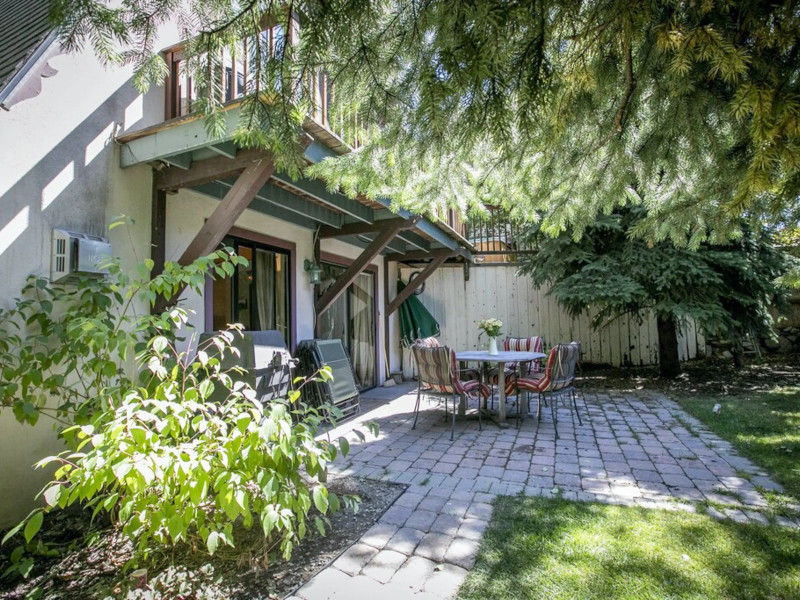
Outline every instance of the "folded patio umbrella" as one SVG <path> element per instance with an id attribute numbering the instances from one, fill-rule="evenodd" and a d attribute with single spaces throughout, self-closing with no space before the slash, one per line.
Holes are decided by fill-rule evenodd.
<path id="1" fill-rule="evenodd" d="M 401 341 L 403 345 L 407 347 L 412 345 L 416 339 L 436 336 L 440 336 L 440 328 L 438 323 L 422 303 L 415 295 L 410 295 L 398 308 L 400 321 L 401 335 Z M 398 278 L 397 285 L 397 293 L 399 293 L 407 286 Z"/>

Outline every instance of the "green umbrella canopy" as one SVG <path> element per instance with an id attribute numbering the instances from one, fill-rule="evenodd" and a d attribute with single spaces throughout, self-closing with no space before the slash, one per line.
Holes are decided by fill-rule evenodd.
<path id="1" fill-rule="evenodd" d="M 401 343 L 405 346 L 409 346 L 413 344 L 415 340 L 422 338 L 440 336 L 440 328 L 438 323 L 435 319 L 415 295 L 410 295 L 398 308 L 400 321 L 401 335 Z M 397 293 L 399 294 L 406 286 L 399 278 L 397 284 Z"/>

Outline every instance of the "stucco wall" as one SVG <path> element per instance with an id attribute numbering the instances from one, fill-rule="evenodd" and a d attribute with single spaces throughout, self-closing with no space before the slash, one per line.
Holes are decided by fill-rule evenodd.
<path id="1" fill-rule="evenodd" d="M 122 171 L 117 167 L 119 159 L 113 138 L 115 133 L 143 126 L 163 118 L 163 105 L 154 100 L 157 90 L 145 99 L 129 84 L 130 72 L 126 70 L 106 70 L 90 55 L 58 55 L 48 62 L 59 73 L 43 80 L 40 94 L 16 104 L 8 112 L 0 110 L 0 228 L 0 308 L 7 308 L 19 293 L 27 276 L 32 273 L 50 275 L 51 229 L 56 228 L 107 236 L 107 226 L 112 216 L 125 213 L 135 219 L 135 226 L 115 229 L 110 235 L 114 251 L 128 266 L 149 253 L 151 182 L 149 167 Z M 19 425 L 8 410 L 2 410 L 0 418 L 0 528 L 13 523 L 30 510 L 33 498 L 46 480 L 46 474 L 32 469 L 31 465 L 39 459 L 62 449 L 56 440 L 51 422 L 44 418 L 36 427 Z"/>
<path id="2" fill-rule="evenodd" d="M 295 289 L 296 295 L 292 307 L 296 314 L 297 324 L 297 341 L 314 338 L 314 305 L 313 288 L 303 267 L 304 260 L 313 257 L 314 232 L 254 210 L 246 210 L 236 223 L 236 227 L 296 244 L 295 270 L 292 276 L 296 283 Z M 183 190 L 177 194 L 167 196 L 167 224 L 166 259 L 177 260 L 220 201 L 189 190 Z M 183 305 L 195 313 L 192 323 L 201 331 L 205 320 L 204 300 L 200 294 L 188 292 L 184 295 Z M 321 250 L 344 258 L 353 259 L 360 255 L 361 249 L 337 240 L 326 240 L 321 242 Z M 383 308 L 383 259 L 379 258 L 372 262 L 378 269 L 378 306 Z M 384 382 L 384 369 L 383 346 L 379 344 L 377 370 L 379 383 Z M 382 314 L 378 314 L 379 326 L 383 332 Z"/>
<path id="3" fill-rule="evenodd" d="M 142 96 L 131 86 L 129 69 L 105 70 L 91 54 L 59 55 L 48 62 L 59 73 L 44 80 L 39 95 L 15 104 L 9 112 L 0 110 L 0 227 L 0 309 L 9 307 L 30 273 L 50 275 L 51 229 L 56 228 L 110 237 L 114 253 L 129 268 L 150 255 L 150 218 L 152 194 L 152 172 L 148 165 L 119 169 L 119 153 L 114 136 L 163 121 L 163 91 L 157 88 Z M 13 524 L 33 507 L 33 498 L 47 480 L 47 474 L 31 469 L 36 460 L 63 450 L 55 436 L 52 424 L 44 419 L 35 427 L 19 425 L 8 410 L 0 410 L 0 528 Z M 296 243 L 294 308 L 297 321 L 297 341 L 314 337 L 314 296 L 302 263 L 313 255 L 313 232 L 248 209 L 237 222 L 238 227 Z M 219 202 L 187 190 L 167 198 L 167 258 L 177 260 Z M 350 259 L 359 256 L 361 249 L 333 240 L 324 240 L 321 250 Z M 202 330 L 205 320 L 203 296 L 187 292 L 184 304 L 196 312 L 195 324 Z M 384 307 L 383 259 L 372 261 L 378 268 L 378 307 Z M 108 231 L 108 223 L 118 214 L 132 218 L 134 224 Z M 378 343 L 378 383 L 384 382 L 383 344 Z M 383 333 L 383 317 L 379 308 L 379 328 Z"/>

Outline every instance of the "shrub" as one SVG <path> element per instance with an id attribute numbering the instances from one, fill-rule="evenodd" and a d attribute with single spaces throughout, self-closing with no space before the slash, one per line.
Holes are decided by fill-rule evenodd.
<path id="1" fill-rule="evenodd" d="M 223 356 L 238 351 L 230 345 L 240 328 L 236 326 L 211 338 L 204 347 L 196 348 L 193 338 L 180 340 L 188 328 L 189 312 L 178 306 L 158 315 L 136 309 L 154 305 L 160 296 L 169 299 L 185 287 L 200 289 L 207 275 L 228 276 L 243 259 L 224 249 L 184 267 L 169 262 L 161 274 L 151 279 L 152 260 L 139 265 L 136 278 L 125 275 L 115 260 L 109 266 L 110 276 L 104 280 L 81 279 L 77 286 L 52 284 L 43 278 L 32 277 L 13 309 L 0 314 L 0 367 L 4 376 L 0 394 L 3 409 L 10 408 L 21 423 L 36 423 L 42 414 L 55 418 L 69 450 L 40 461 L 37 465 L 57 464 L 54 479 L 42 492 L 47 507 L 35 510 L 5 537 L 5 541 L 21 532 L 29 545 L 42 525 L 44 512 L 78 504 L 107 515 L 135 544 L 134 564 L 160 545 L 184 542 L 203 545 L 212 555 L 220 544 L 234 546 L 234 522 L 260 527 L 270 547 L 277 544 L 288 559 L 296 542 L 306 535 L 311 506 L 319 510 L 312 524 L 324 534 L 327 514 L 338 509 L 341 501 L 323 485 L 328 463 L 349 449 L 346 440 L 317 439 L 321 423 L 338 417 L 334 408 L 313 409 L 300 402 L 298 391 L 264 405 L 251 388 L 220 366 Z M 215 389 L 223 388 L 222 400 L 208 401 Z"/>

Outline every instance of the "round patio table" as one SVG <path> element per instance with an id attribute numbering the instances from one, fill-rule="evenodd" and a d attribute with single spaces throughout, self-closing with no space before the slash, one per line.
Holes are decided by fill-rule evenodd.
<path id="1" fill-rule="evenodd" d="M 526 364 L 539 359 L 545 358 L 546 354 L 539 352 L 515 351 L 501 351 L 496 354 L 489 354 L 488 351 L 456 351 L 456 360 L 466 362 L 496 363 L 498 367 L 498 400 L 499 404 L 497 417 L 498 425 L 507 427 L 505 409 L 506 398 L 505 389 L 505 363 L 515 362 L 520 364 L 522 371 L 522 365 Z"/>

